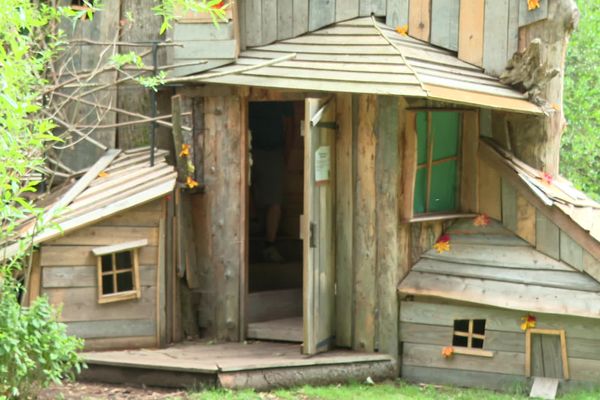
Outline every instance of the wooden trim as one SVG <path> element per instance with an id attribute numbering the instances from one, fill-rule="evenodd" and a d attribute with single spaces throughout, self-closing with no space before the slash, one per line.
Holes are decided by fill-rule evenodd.
<path id="1" fill-rule="evenodd" d="M 407 220 L 402 220 L 402 222 L 407 223 L 414 223 L 435 221 L 439 221 L 452 219 L 465 218 L 474 218 L 478 215 L 474 213 L 444 213 L 442 214 L 438 214 L 413 217 Z"/>
<path id="2" fill-rule="evenodd" d="M 98 281 L 97 285 L 98 291 L 98 303 L 103 304 L 132 299 L 138 299 L 141 297 L 141 293 L 139 259 L 139 248 L 128 249 L 132 257 L 132 264 L 131 268 L 120 270 L 116 270 L 116 252 L 110 253 L 112 262 L 112 271 L 102 272 L 102 256 L 107 255 L 108 254 L 102 254 L 97 256 L 97 273 Z M 117 277 L 118 273 L 132 273 L 133 289 L 128 291 L 118 292 Z M 113 282 L 113 287 L 116 292 L 109 294 L 103 294 L 103 276 L 112 274 Z"/>
<path id="3" fill-rule="evenodd" d="M 123 251 L 136 249 L 141 247 L 148 246 L 148 240 L 146 239 L 137 240 L 114 245 L 98 247 L 91 250 L 95 256 L 100 256 Z"/>
<path id="4" fill-rule="evenodd" d="M 431 182 L 432 170 L 434 140 L 432 132 L 432 114 L 430 110 L 427 114 L 427 144 L 426 142 L 427 150 L 427 182 L 426 186 L 425 209 L 425 213 L 429 213 L 430 205 Z M 418 146 L 418 139 L 417 144 Z"/>
<path id="5" fill-rule="evenodd" d="M 525 373 L 526 377 L 531 377 L 531 334 L 552 335 L 560 337 L 561 353 L 563 376 L 565 380 L 570 380 L 570 374 L 568 362 L 568 357 L 566 343 L 566 334 L 564 329 L 551 329 L 531 328 L 526 331 L 526 344 Z"/>
<path id="6" fill-rule="evenodd" d="M 416 116 L 416 112 L 406 111 L 406 124 L 403 137 L 402 178 L 402 195 L 400 209 L 401 218 L 407 221 L 413 219 L 414 186 L 416 181 L 417 147 Z"/>
<path id="7" fill-rule="evenodd" d="M 495 352 L 493 351 L 486 350 L 474 348 L 457 347 L 453 347 L 453 350 L 454 354 L 469 355 L 471 356 L 488 357 L 490 358 L 494 356 Z"/>

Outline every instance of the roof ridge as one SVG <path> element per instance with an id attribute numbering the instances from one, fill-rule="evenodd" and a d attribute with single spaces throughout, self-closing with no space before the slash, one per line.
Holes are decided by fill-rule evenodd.
<path id="1" fill-rule="evenodd" d="M 399 53 L 403 61 L 409 70 L 413 73 L 419 84 L 422 90 L 429 96 L 429 91 L 425 87 L 424 83 L 420 78 L 418 73 L 416 71 L 408 61 L 406 57 L 403 53 L 399 46 L 392 42 L 378 25 L 378 23 L 372 14 L 371 18 L 373 26 L 382 37 Z"/>

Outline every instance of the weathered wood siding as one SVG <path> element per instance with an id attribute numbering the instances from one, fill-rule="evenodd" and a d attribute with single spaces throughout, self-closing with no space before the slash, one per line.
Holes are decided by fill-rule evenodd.
<path id="1" fill-rule="evenodd" d="M 521 319 L 526 313 L 501 309 L 440 301 L 432 298 L 418 298 L 414 301 L 402 301 L 400 307 L 400 339 L 402 343 L 402 377 L 410 381 L 481 387 L 499 390 L 507 390 L 526 383 L 525 372 L 525 334 L 520 328 Z M 598 320 L 546 314 L 536 314 L 538 328 L 555 329 L 564 329 L 567 337 L 567 351 L 572 383 L 580 382 L 597 382 L 600 378 L 600 324 Z M 493 351 L 494 355 L 490 358 L 455 354 L 449 359 L 444 358 L 441 353 L 443 347 L 452 345 L 453 323 L 455 319 L 486 319 L 486 327 L 484 349 Z"/>
<path id="2" fill-rule="evenodd" d="M 157 328 L 159 308 L 157 304 L 158 293 L 165 290 L 157 276 L 159 263 L 159 224 L 164 212 L 162 201 L 156 201 L 119 214 L 94 225 L 84 228 L 43 244 L 40 251 L 41 279 L 41 293 L 47 295 L 52 304 L 62 307 L 61 321 L 67 324 L 68 332 L 86 339 L 86 349 L 97 349 L 158 346 Z M 97 257 L 92 254 L 92 248 L 139 239 L 148 239 L 148 245 L 140 249 L 140 272 L 141 298 L 105 304 L 98 304 Z"/>

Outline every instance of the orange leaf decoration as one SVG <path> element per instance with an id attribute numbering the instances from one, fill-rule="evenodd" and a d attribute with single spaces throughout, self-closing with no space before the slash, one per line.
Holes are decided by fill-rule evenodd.
<path id="1" fill-rule="evenodd" d="M 224 7 L 224 1 L 221 1 L 217 3 L 210 8 L 216 9 L 220 9 Z"/>
<path id="2" fill-rule="evenodd" d="M 186 180 L 186 186 L 191 189 L 196 187 L 200 184 L 191 177 L 189 175 Z"/>
<path id="3" fill-rule="evenodd" d="M 442 356 L 445 358 L 450 358 L 454 354 L 454 350 L 452 346 L 447 346 L 442 349 Z"/>
<path id="4" fill-rule="evenodd" d="M 540 0 L 527 0 L 528 6 L 528 10 L 530 11 L 534 10 L 538 8 L 540 8 Z"/>
<path id="5" fill-rule="evenodd" d="M 561 110 L 561 106 L 560 105 L 556 103 L 552 103 L 551 106 L 554 110 L 558 112 L 559 111 Z"/>
<path id="6" fill-rule="evenodd" d="M 521 318 L 522 322 L 520 326 L 521 330 L 526 331 L 527 329 L 534 328 L 536 327 L 536 323 L 537 319 L 534 315 L 528 314 L 528 315 Z"/>
<path id="7" fill-rule="evenodd" d="M 402 26 L 397 26 L 395 30 L 398 34 L 405 36 L 408 34 L 408 24 L 406 24 Z"/>
<path id="8" fill-rule="evenodd" d="M 552 185 L 553 181 L 553 176 L 550 174 L 546 172 L 544 172 L 542 176 L 542 182 L 548 185 Z"/>
<path id="9" fill-rule="evenodd" d="M 437 250 L 438 253 L 441 253 L 450 251 L 450 236 L 448 235 L 442 235 L 436 242 L 433 247 Z"/>
<path id="10" fill-rule="evenodd" d="M 104 171 L 102 171 L 98 173 L 98 177 L 103 178 L 108 176 L 108 173 Z"/>
<path id="11" fill-rule="evenodd" d="M 490 218 L 485 214 L 481 214 L 476 217 L 475 218 L 473 224 L 475 226 L 486 226 L 489 224 L 490 220 Z"/>
<path id="12" fill-rule="evenodd" d="M 179 157 L 188 157 L 190 154 L 190 146 L 191 145 L 183 143 L 182 146 L 181 150 L 179 154 Z"/>

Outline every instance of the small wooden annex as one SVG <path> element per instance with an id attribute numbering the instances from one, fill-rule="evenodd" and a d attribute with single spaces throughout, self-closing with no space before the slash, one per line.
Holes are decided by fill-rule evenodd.
<path id="1" fill-rule="evenodd" d="M 160 345 L 160 330 L 165 324 L 165 315 L 160 312 L 165 290 L 164 263 L 160 261 L 164 254 L 165 245 L 164 228 L 166 196 L 171 194 L 175 184 L 175 175 L 172 167 L 165 163 L 163 150 L 155 153 L 155 165 L 150 167 L 148 147 L 128 151 L 110 150 L 95 163 L 86 174 L 67 187 L 50 194 L 51 198 L 44 200 L 48 211 L 63 209 L 54 220 L 61 228 L 52 228 L 41 232 L 32 239 L 38 246 L 28 281 L 25 304 L 39 295 L 46 295 L 52 304 L 62 308 L 61 320 L 67 324 L 68 333 L 85 338 L 85 349 L 127 348 L 132 347 L 155 347 Z"/>

